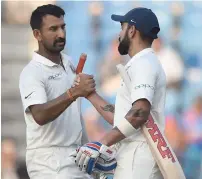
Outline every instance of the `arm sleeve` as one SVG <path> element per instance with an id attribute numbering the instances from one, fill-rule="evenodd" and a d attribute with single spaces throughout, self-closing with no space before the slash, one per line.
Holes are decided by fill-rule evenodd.
<path id="1" fill-rule="evenodd" d="M 40 77 L 40 74 L 34 74 L 22 73 L 20 77 L 19 85 L 21 97 L 23 105 L 24 110 L 25 112 L 29 112 L 29 106 L 36 104 L 42 104 L 47 102 L 47 98 L 45 88 L 45 86 L 42 80 L 42 74 Z"/>
<path id="2" fill-rule="evenodd" d="M 138 61 L 131 64 L 130 72 L 129 75 L 131 79 L 131 95 L 132 103 L 140 99 L 147 99 L 150 103 L 152 106 L 152 102 L 155 90 L 156 79 L 157 75 L 156 70 L 152 64 L 146 59 L 142 59 Z"/>

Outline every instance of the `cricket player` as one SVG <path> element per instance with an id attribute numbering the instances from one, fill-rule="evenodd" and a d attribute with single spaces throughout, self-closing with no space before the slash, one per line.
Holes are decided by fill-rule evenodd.
<path id="1" fill-rule="evenodd" d="M 25 67 L 21 73 L 19 83 L 20 92 L 24 110 L 24 115 L 27 127 L 26 132 L 27 142 L 26 163 L 28 172 L 30 179 L 89 179 L 92 177 L 79 170 L 79 168 L 75 166 L 73 154 L 78 146 L 82 145 L 82 142 L 85 138 L 84 129 L 81 123 L 80 97 L 86 97 L 91 93 L 95 91 L 95 83 L 93 76 L 85 74 L 79 74 L 80 80 L 80 84 L 75 87 L 71 87 L 76 76 L 74 68 L 71 63 L 68 56 L 60 52 L 64 49 L 66 41 L 66 33 L 64 19 L 65 12 L 58 6 L 49 4 L 41 6 L 34 10 L 31 16 L 30 23 L 34 36 L 38 42 L 38 50 L 33 53 L 32 60 Z M 86 139 L 84 143 L 88 142 Z"/>
<path id="2" fill-rule="evenodd" d="M 150 9 L 144 8 L 134 8 L 123 16 L 119 15 L 111 15 L 112 20 L 120 22 L 121 26 L 121 31 L 119 35 L 119 45 L 118 50 L 121 55 L 129 55 L 131 58 L 129 62 L 125 65 L 125 69 L 130 79 L 130 90 L 128 90 L 123 80 L 116 96 L 115 111 L 113 105 L 109 104 L 105 101 L 96 93 L 91 94 L 88 99 L 108 122 L 114 125 L 113 129 L 97 142 L 90 142 L 79 148 L 76 158 L 76 164 L 84 171 L 90 173 L 99 158 L 101 157 L 108 161 L 115 157 L 117 161 L 117 166 L 114 175 L 114 179 L 164 179 L 153 157 L 145 138 L 141 132 L 140 128 L 148 119 L 151 114 L 158 123 L 161 130 L 163 131 L 165 126 L 164 115 L 164 107 L 166 91 L 166 77 L 161 65 L 151 47 L 153 40 L 159 37 L 157 35 L 160 30 L 158 20 L 155 14 Z M 118 151 L 114 150 L 111 146 L 115 144 L 119 144 Z"/>

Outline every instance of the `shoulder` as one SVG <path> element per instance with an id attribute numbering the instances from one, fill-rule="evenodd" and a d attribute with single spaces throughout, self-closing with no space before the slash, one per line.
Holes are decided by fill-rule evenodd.
<path id="1" fill-rule="evenodd" d="M 34 62 L 36 61 L 31 60 L 23 69 L 21 73 L 20 74 L 20 82 L 29 80 L 40 79 L 43 75 L 43 70 L 40 63 Z"/>
<path id="2" fill-rule="evenodd" d="M 151 54 L 150 56 L 148 55 L 146 55 L 137 59 L 131 59 L 132 61 L 130 65 L 131 66 L 131 70 L 135 70 L 147 72 L 148 71 L 158 72 L 160 65 L 159 67 L 159 63 L 158 60 L 156 56 Z"/>
<path id="3" fill-rule="evenodd" d="M 72 63 L 72 58 L 69 56 L 63 53 L 61 53 L 62 55 L 63 60 L 67 62 L 68 63 Z"/>

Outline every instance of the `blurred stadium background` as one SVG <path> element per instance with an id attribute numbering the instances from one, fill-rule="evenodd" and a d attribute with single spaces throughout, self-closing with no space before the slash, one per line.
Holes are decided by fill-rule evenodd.
<path id="1" fill-rule="evenodd" d="M 166 122 L 166 134 L 182 165 L 186 175 L 187 179 L 202 179 L 202 34 L 202 1 L 188 1 L 184 2 L 180 1 L 126 1 L 122 2 L 112 1 L 95 2 L 75 1 L 45 1 L 2 1 L 1 6 L 2 24 L 1 28 L 2 74 L 2 140 L 1 144 L 2 150 L 2 169 L 1 175 L 3 179 L 28 179 L 25 163 L 26 135 L 25 125 L 18 87 L 19 75 L 25 64 L 29 63 L 33 50 L 37 48 L 29 23 L 29 19 L 32 11 L 39 5 L 50 3 L 56 4 L 62 7 L 66 13 L 65 19 L 67 26 L 67 44 L 64 52 L 70 55 L 75 66 L 82 51 L 88 54 L 88 59 L 84 71 L 87 73 L 94 74 L 96 78 L 98 92 L 110 102 L 114 104 L 116 91 L 120 78 L 114 66 L 118 63 L 126 63 L 130 57 L 121 57 L 117 50 L 118 43 L 117 41 L 120 28 L 120 24 L 112 21 L 110 17 L 112 13 L 124 14 L 134 7 L 142 6 L 150 8 L 156 13 L 159 19 L 161 30 L 159 39 L 154 42 L 153 46 L 165 70 L 167 77 Z M 111 128 L 100 116 L 86 100 L 83 100 L 82 107 L 83 114 L 90 140 L 95 140 L 99 138 L 107 131 Z"/>

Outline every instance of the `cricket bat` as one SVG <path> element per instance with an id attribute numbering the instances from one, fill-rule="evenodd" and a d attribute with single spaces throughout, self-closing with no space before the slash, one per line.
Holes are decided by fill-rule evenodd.
<path id="1" fill-rule="evenodd" d="M 164 134 L 159 128 L 157 123 L 153 117 L 151 112 L 151 114 L 148 120 L 141 128 L 142 132 L 144 135 L 149 146 L 153 156 L 157 163 L 162 174 L 164 178 L 165 179 L 186 179 L 184 173 L 178 160 L 175 154 L 167 140 Z M 117 64 L 117 69 L 119 72 L 125 84 L 129 91 L 130 91 L 130 83 L 131 85 L 130 79 L 123 65 L 119 64 L 118 66 Z"/>

